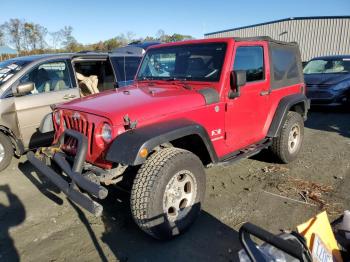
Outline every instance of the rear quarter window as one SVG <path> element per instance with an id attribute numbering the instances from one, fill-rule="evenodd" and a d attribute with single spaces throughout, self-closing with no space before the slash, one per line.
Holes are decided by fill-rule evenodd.
<path id="1" fill-rule="evenodd" d="M 274 79 L 277 80 L 282 80 L 285 76 L 288 80 L 294 78 L 298 76 L 298 69 L 296 57 L 294 50 L 274 48 L 272 51 L 272 57 L 274 72 Z"/>
<path id="2" fill-rule="evenodd" d="M 287 44 L 289 45 L 270 43 L 271 67 L 271 84 L 273 89 L 280 88 L 296 84 L 303 82 L 302 63 L 301 65 L 300 53 L 297 45 Z"/>

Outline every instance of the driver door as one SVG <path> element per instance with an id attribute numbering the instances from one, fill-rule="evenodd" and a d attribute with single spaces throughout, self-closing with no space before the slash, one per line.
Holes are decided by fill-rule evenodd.
<path id="1" fill-rule="evenodd" d="M 246 84 L 241 87 L 240 96 L 233 99 L 228 99 L 227 106 L 226 122 L 227 142 L 232 151 L 236 151 L 258 142 L 264 138 L 264 133 L 266 121 L 268 115 L 267 98 L 269 94 L 269 81 L 266 68 L 268 64 L 267 47 L 266 43 L 257 44 L 245 43 L 244 42 L 235 44 L 234 61 L 232 70 L 243 70 L 246 72 L 247 80 Z"/>
<path id="2" fill-rule="evenodd" d="M 14 97 L 15 109 L 19 128 L 22 140 L 25 148 L 31 149 L 48 143 L 52 137 L 52 133 L 48 134 L 47 133 L 43 134 L 38 131 L 42 118 L 52 111 L 51 106 L 65 102 L 79 97 L 79 92 L 78 88 L 73 88 L 71 74 L 70 76 L 69 63 L 65 60 L 55 60 L 53 61 L 45 62 L 32 69 L 19 80 L 19 85 L 28 82 L 33 82 L 35 87 L 31 93 L 18 97 Z"/>

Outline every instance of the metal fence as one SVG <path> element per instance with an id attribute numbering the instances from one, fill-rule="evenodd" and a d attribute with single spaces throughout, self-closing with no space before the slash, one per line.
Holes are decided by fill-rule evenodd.
<path id="1" fill-rule="evenodd" d="M 316 56 L 346 54 L 350 54 L 350 16 L 344 16 L 342 17 L 322 17 L 300 18 L 291 18 L 260 24 L 244 27 L 205 34 L 205 38 L 226 37 L 242 37 L 265 36 L 269 36 L 277 40 L 292 42 L 296 42 L 299 44 L 302 56 L 302 60 L 306 61 Z"/>

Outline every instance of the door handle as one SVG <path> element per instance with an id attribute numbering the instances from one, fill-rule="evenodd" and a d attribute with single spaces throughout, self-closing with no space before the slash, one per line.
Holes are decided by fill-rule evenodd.
<path id="1" fill-rule="evenodd" d="M 65 94 L 63 97 L 63 99 L 71 99 L 76 97 L 76 95 L 70 94 Z"/>
<path id="2" fill-rule="evenodd" d="M 269 89 L 268 91 L 261 91 L 260 94 L 261 96 L 265 96 L 270 94 L 271 93 Z"/>

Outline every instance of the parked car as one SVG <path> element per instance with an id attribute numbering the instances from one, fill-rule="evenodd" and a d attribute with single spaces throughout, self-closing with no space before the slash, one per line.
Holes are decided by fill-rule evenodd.
<path id="1" fill-rule="evenodd" d="M 258 153 L 268 147 L 283 163 L 295 160 L 303 143 L 304 125 L 309 106 L 305 93 L 300 54 L 297 44 L 274 41 L 267 37 L 254 38 L 223 38 L 185 41 L 152 46 L 146 52 L 138 71 L 134 84 L 116 92 L 109 92 L 59 105 L 54 113 L 55 141 L 51 147 L 39 149 L 36 154 L 30 151 L 27 155 L 30 162 L 77 204 L 96 215 L 101 215 L 103 206 L 95 200 L 105 198 L 108 194 L 108 187 L 132 177 L 131 198 L 130 202 L 133 218 L 140 228 L 155 238 L 167 239 L 179 234 L 189 227 L 198 215 L 205 195 L 206 182 L 204 167 L 216 164 L 227 164 Z M 68 182 L 62 176 L 62 172 L 68 176 Z M 54 163 L 55 168 L 51 168 L 50 163 Z"/>
<path id="2" fill-rule="evenodd" d="M 128 45 L 128 46 L 132 46 L 140 48 L 144 50 L 144 53 L 149 47 L 160 44 L 162 43 L 158 41 L 136 41 L 134 42 L 133 42 L 129 44 Z"/>
<path id="3" fill-rule="evenodd" d="M 0 62 L 0 110 L 1 114 L 0 121 L 0 171 L 8 166 L 14 154 L 21 155 L 27 151 L 45 145 L 50 145 L 53 137 L 53 132 L 41 133 L 38 129 L 41 121 L 51 110 L 52 106 L 77 98 L 115 89 L 117 87 L 124 86 L 132 82 L 142 56 L 141 54 L 118 52 L 110 54 L 85 52 L 70 54 L 51 54 L 20 57 Z"/>
<path id="4" fill-rule="evenodd" d="M 311 103 L 315 105 L 331 105 L 337 106 L 341 105 L 350 106 L 350 55 L 338 55 L 336 56 L 326 56 L 314 58 L 307 63 L 303 70 L 307 91 L 307 97 L 311 99 Z"/>

